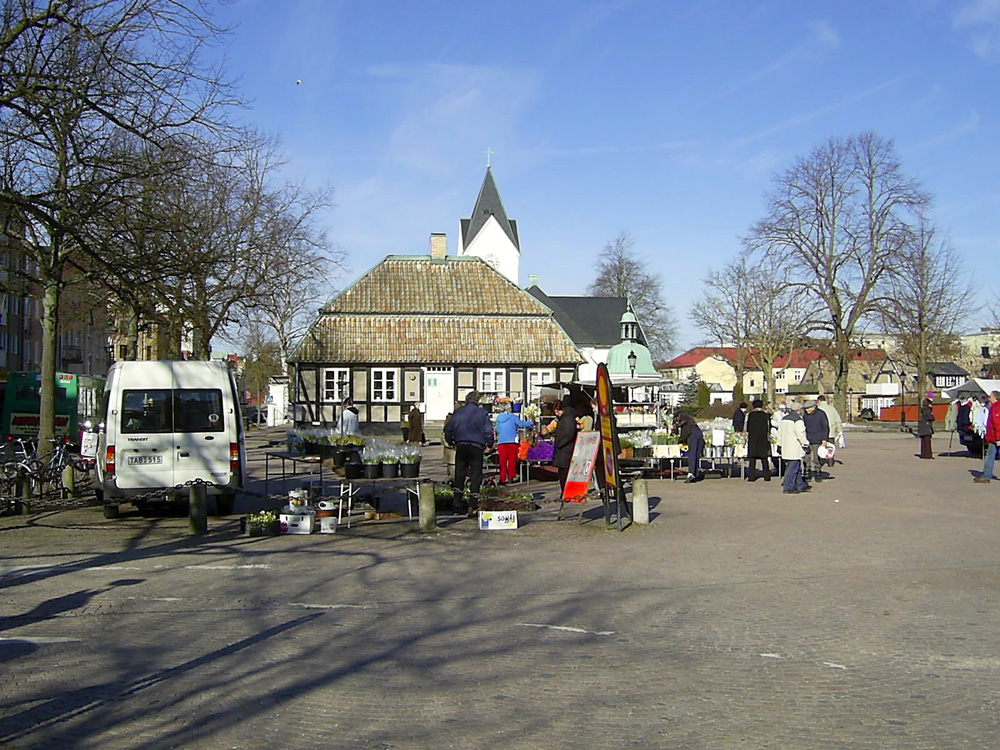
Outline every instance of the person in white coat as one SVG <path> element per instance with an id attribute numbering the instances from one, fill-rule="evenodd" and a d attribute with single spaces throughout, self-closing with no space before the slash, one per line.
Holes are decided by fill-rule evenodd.
<path id="1" fill-rule="evenodd" d="M 843 429 L 843 422 L 840 414 L 834 405 L 827 400 L 826 396 L 821 394 L 817 398 L 817 405 L 826 415 L 828 419 L 830 440 L 836 445 L 843 447 L 842 437 Z"/>
<path id="2" fill-rule="evenodd" d="M 783 494 L 797 494 L 811 489 L 803 478 L 801 465 L 803 457 L 809 449 L 809 444 L 806 434 L 805 425 L 801 414 L 802 406 L 799 402 L 788 401 L 789 411 L 781 421 L 779 427 L 779 444 L 781 451 L 781 457 L 785 464 L 785 473 L 783 483 Z"/>

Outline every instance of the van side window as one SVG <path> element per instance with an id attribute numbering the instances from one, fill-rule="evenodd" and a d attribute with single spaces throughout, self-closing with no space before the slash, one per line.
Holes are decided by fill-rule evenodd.
<path id="1" fill-rule="evenodd" d="M 173 431 L 171 416 L 171 389 L 153 389 L 145 390 L 123 390 L 121 410 L 121 431 L 126 434 L 145 433 L 168 433 Z"/>
<path id="2" fill-rule="evenodd" d="M 180 432 L 220 432 L 225 430 L 222 396 L 222 391 L 218 389 L 176 389 L 174 393 L 174 409 L 175 431 Z"/>

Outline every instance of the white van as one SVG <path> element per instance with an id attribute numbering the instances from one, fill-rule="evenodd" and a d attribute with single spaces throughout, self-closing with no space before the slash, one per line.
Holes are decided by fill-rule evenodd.
<path id="1" fill-rule="evenodd" d="M 140 511 L 156 503 L 187 501 L 190 481 L 205 481 L 209 497 L 219 514 L 231 514 L 236 491 L 244 484 L 245 450 L 243 428 L 235 382 L 225 361 L 126 361 L 113 364 L 107 376 L 102 406 L 102 426 L 99 433 L 95 487 L 98 501 L 103 502 L 105 518 L 118 516 L 120 502 L 132 502 Z"/>

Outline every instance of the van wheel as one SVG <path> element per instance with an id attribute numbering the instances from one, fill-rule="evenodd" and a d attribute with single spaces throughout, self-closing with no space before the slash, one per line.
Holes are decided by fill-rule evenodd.
<path id="1" fill-rule="evenodd" d="M 232 515 L 235 502 L 235 494 L 226 492 L 216 497 L 216 506 L 217 514 L 221 516 L 227 516 Z"/>
<path id="2" fill-rule="evenodd" d="M 119 517 L 119 512 L 120 506 L 116 504 L 105 504 L 103 507 L 103 512 L 104 518 L 109 519 L 114 519 Z"/>
<path id="3" fill-rule="evenodd" d="M 95 499 L 97 504 L 104 504 L 104 493 L 103 489 L 99 488 L 94 488 Z"/>

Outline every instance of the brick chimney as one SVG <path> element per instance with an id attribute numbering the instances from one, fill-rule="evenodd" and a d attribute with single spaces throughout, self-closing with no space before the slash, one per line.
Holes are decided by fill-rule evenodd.
<path id="1" fill-rule="evenodd" d="M 433 259 L 444 259 L 446 256 L 446 233 L 430 233 L 430 257 Z"/>

